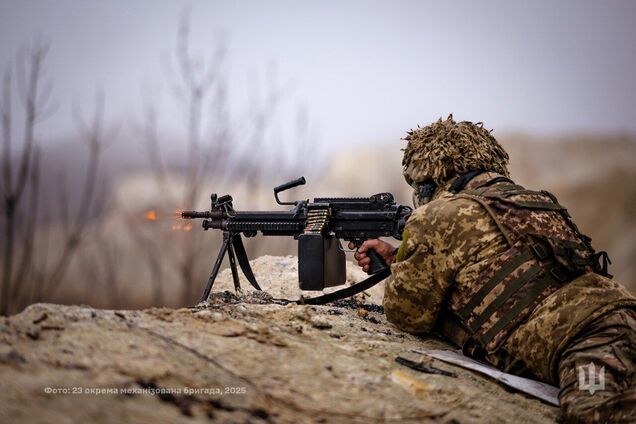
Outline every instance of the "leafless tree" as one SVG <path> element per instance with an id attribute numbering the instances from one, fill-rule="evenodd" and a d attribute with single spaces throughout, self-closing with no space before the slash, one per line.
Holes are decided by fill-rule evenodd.
<path id="1" fill-rule="evenodd" d="M 98 93 L 95 100 L 95 107 L 91 121 L 86 123 L 78 107 L 75 108 L 74 115 L 80 138 L 88 150 L 88 157 L 83 188 L 79 204 L 74 214 L 69 211 L 68 204 L 67 186 L 64 182 L 58 186 L 62 194 L 59 198 L 59 207 L 63 231 L 62 245 L 61 252 L 55 264 L 47 273 L 42 285 L 42 294 L 44 298 L 50 298 L 59 287 L 66 272 L 72 258 L 84 235 L 86 227 L 93 212 L 97 191 L 100 160 L 100 156 L 106 145 L 106 140 L 113 140 L 113 133 L 107 134 L 104 127 L 104 94 Z"/>
<path id="2" fill-rule="evenodd" d="M 78 115 L 78 123 L 82 137 L 89 151 L 86 178 L 79 206 L 73 215 L 69 211 L 68 195 L 65 184 L 58 184 L 59 192 L 49 196 L 58 200 L 63 231 L 61 244 L 56 242 L 55 251 L 58 255 L 51 255 L 49 250 L 51 215 L 48 207 L 40 211 L 39 207 L 43 197 L 40 188 L 40 149 L 36 135 L 37 125 L 54 113 L 55 107 L 51 102 L 52 83 L 43 83 L 43 65 L 49 48 L 48 44 L 38 39 L 30 47 L 22 49 L 15 62 L 15 79 L 12 66 L 4 74 L 2 99 L 0 106 L 2 115 L 3 155 L 1 182 L 3 201 L 2 216 L 3 220 L 2 277 L 0 284 L 0 314 L 6 314 L 28 303 L 51 298 L 61 283 L 80 241 L 93 208 L 100 156 L 103 146 L 103 96 L 98 96 L 94 117 L 90 125 L 86 125 Z M 22 123 L 20 154 L 14 155 L 13 148 L 19 144 L 14 142 L 14 126 L 21 117 Z M 16 85 L 22 108 L 14 115 L 12 87 Z M 46 227 L 42 240 L 36 241 L 36 229 Z"/>
<path id="3" fill-rule="evenodd" d="M 158 201 L 157 208 L 167 210 L 192 208 L 209 195 L 204 189 L 206 179 L 213 179 L 216 187 L 225 187 L 231 181 L 237 180 L 249 185 L 250 191 L 255 195 L 260 192 L 261 179 L 266 172 L 299 162 L 300 155 L 306 153 L 306 137 L 297 139 L 295 144 L 287 152 L 294 157 L 282 162 L 268 154 L 266 135 L 275 120 L 279 105 L 289 92 L 291 84 L 277 84 L 275 68 L 271 68 L 265 86 L 264 95 L 260 95 L 262 87 L 255 77 L 248 109 L 234 123 L 229 113 L 227 76 L 225 70 L 226 51 L 223 41 L 219 41 L 209 61 L 193 54 L 190 47 L 190 28 L 187 12 L 179 23 L 176 46 L 172 59 L 166 65 L 169 82 L 174 97 L 184 114 L 185 128 L 181 176 L 185 183 L 185 189 L 176 188 L 162 151 L 163 142 L 159 138 L 157 101 L 147 94 L 141 124 L 136 126 L 146 149 L 154 179 L 162 198 Z M 191 304 L 195 299 L 201 272 L 209 266 L 211 254 L 203 254 L 204 237 L 193 230 L 188 237 L 179 237 L 178 250 L 171 255 L 169 266 L 174 267 L 180 279 L 181 294 L 180 305 Z M 166 253 L 165 241 L 169 234 L 162 237 L 155 231 L 151 237 L 134 234 L 135 230 L 131 229 L 135 241 L 147 254 L 148 268 L 156 271 L 156 257 Z M 299 117 L 298 128 L 306 126 L 306 117 Z"/>
<path id="4" fill-rule="evenodd" d="M 48 45 L 37 40 L 29 51 L 22 50 L 18 56 L 16 65 L 17 73 L 16 83 L 24 111 L 21 153 L 17 155 L 17 163 L 14 163 L 14 132 L 13 125 L 17 123 L 13 113 L 13 99 L 12 90 L 14 82 L 12 67 L 7 68 L 3 80 L 3 93 L 1 107 L 2 118 L 3 152 L 2 170 L 3 218 L 2 275 L 0 295 L 0 314 L 7 314 L 11 300 L 22 285 L 23 274 L 16 271 L 16 263 L 21 272 L 28 262 L 34 246 L 33 241 L 34 230 L 20 224 L 25 221 L 32 223 L 37 215 L 37 208 L 39 176 L 38 172 L 39 158 L 38 150 L 35 144 L 35 126 L 50 112 L 49 105 L 51 85 L 41 86 L 42 63 L 48 51 Z M 23 209 L 25 202 L 24 195 L 29 182 L 31 186 L 30 207 Z M 23 242 L 22 257 L 18 256 L 16 247 L 21 234 Z"/>
<path id="5" fill-rule="evenodd" d="M 204 63 L 190 53 L 189 42 L 189 28 L 187 15 L 180 21 L 174 58 L 175 65 L 171 73 L 173 77 L 171 84 L 172 91 L 184 115 L 186 131 L 185 138 L 183 177 L 187 184 L 185 189 L 178 190 L 173 187 L 165 160 L 162 153 L 157 124 L 158 114 L 153 98 L 147 97 L 145 103 L 142 124 L 137 128 L 144 143 L 156 184 L 162 196 L 158 201 L 158 208 L 162 210 L 174 210 L 180 207 L 191 207 L 198 201 L 201 194 L 202 180 L 210 168 L 221 163 L 227 149 L 228 135 L 224 120 L 215 121 L 214 131 L 205 132 L 207 104 L 211 104 L 218 117 L 224 113 L 225 103 L 225 83 L 221 75 L 221 68 L 225 53 L 222 45 L 218 46 L 215 53 L 209 63 Z M 175 254 L 169 258 L 178 271 L 181 281 L 181 304 L 188 304 L 192 302 L 192 282 L 195 271 L 197 258 L 196 252 L 200 247 L 200 236 L 193 236 L 188 243 L 183 243 Z M 156 270 L 155 263 L 160 254 L 165 254 L 165 246 L 160 245 L 167 239 L 156 232 L 150 237 L 140 234 L 143 229 L 132 229 L 133 239 L 146 253 L 149 268 Z"/>

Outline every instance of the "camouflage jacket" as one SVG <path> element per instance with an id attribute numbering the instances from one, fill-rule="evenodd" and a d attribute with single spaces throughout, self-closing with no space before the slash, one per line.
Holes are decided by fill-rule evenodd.
<path id="1" fill-rule="evenodd" d="M 392 274 L 386 285 L 384 299 L 385 312 L 389 321 L 406 331 L 417 334 L 425 334 L 438 330 L 440 319 L 451 306 L 475 291 L 474 283 L 480 274 L 509 249 L 509 244 L 504 234 L 481 204 L 465 196 L 455 195 L 447 190 L 454 181 L 449 181 L 446 186 L 438 188 L 432 201 L 415 210 L 407 224 L 396 262 L 391 266 Z M 514 360 L 521 360 L 527 369 L 540 379 L 555 384 L 559 383 L 557 369 L 561 353 L 571 339 L 592 320 L 619 307 L 636 307 L 636 299 L 624 288 L 610 279 L 594 273 L 586 273 L 555 291 L 540 302 L 525 321 L 519 324 L 503 342 L 503 348 Z M 467 190 L 497 176 L 491 172 L 477 176 L 468 183 Z"/>

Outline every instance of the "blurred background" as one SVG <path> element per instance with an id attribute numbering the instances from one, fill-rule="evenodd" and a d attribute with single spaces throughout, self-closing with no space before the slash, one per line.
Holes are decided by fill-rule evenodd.
<path id="1" fill-rule="evenodd" d="M 407 130 L 453 113 L 456 120 L 482 121 L 510 152 L 512 177 L 521 185 L 551 190 L 569 209 L 582 231 L 592 236 L 596 248 L 610 252 L 614 278 L 636 292 L 636 3 L 627 1 L 441 2 L 416 1 L 226 2 L 114 0 L 109 2 L 0 0 L 0 100 L 2 148 L 0 166 L 0 314 L 16 313 L 32 302 L 82 303 L 111 309 L 196 304 L 220 244 L 220 235 L 201 231 L 198 224 L 175 219 L 177 209 L 208 209 L 210 192 L 233 194 L 236 209 L 277 209 L 271 187 L 304 174 L 309 184 L 285 194 L 299 198 L 393 192 L 399 201 L 410 204 L 410 190 L 401 177 L 401 139 Z M 294 240 L 255 238 L 247 241 L 249 256 L 296 253 Z"/>

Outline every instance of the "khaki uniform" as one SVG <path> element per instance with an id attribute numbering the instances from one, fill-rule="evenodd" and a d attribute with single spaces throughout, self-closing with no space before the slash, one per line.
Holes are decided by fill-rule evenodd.
<path id="1" fill-rule="evenodd" d="M 479 290 L 476 284 L 497 262 L 504 267 L 511 248 L 511 240 L 480 202 L 469 196 L 448 192 L 453 179 L 436 191 L 432 201 L 415 210 L 407 224 L 396 262 L 391 266 L 392 276 L 385 288 L 384 306 L 387 319 L 404 330 L 416 334 L 424 334 L 436 331 L 461 345 L 465 340 L 455 338 L 457 326 L 446 325 Z M 575 354 L 577 345 L 600 335 L 604 317 L 619 315 L 624 322 L 618 326 L 632 335 L 631 341 L 622 345 L 623 356 L 631 356 L 634 365 L 636 321 L 628 319 L 631 313 L 616 314 L 620 311 L 636 310 L 636 298 L 620 285 L 608 278 L 592 272 L 586 272 L 566 284 L 545 288 L 543 296 L 520 312 L 518 322 L 509 322 L 506 330 L 489 336 L 480 357 L 509 372 L 532 375 L 540 380 L 563 387 L 560 399 L 568 417 L 574 420 L 590 416 L 590 406 L 606 398 L 592 396 L 592 404 L 575 401 L 587 391 L 571 390 L 572 378 L 571 368 L 583 360 Z M 606 367 L 607 380 L 622 380 L 624 385 L 614 385 L 607 389 L 611 396 L 619 393 L 632 401 L 623 401 L 623 409 L 628 410 L 627 404 L 636 405 L 636 397 L 623 393 L 629 386 L 636 392 L 636 378 L 633 371 L 627 376 L 611 373 L 621 367 Z M 551 214 L 538 226 L 543 232 L 564 231 L 564 224 Z M 469 190 L 495 178 L 497 174 L 485 173 L 473 178 L 465 188 Z M 498 293 L 496 288 L 473 311 L 485 312 Z M 497 311 L 481 325 L 481 336 L 497 325 Z M 589 361 L 607 354 L 605 349 L 583 357 Z M 474 317 L 459 323 L 465 329 Z M 529 269 L 519 266 L 519 273 L 529 273 Z M 598 423 L 608 415 L 599 416 Z"/>

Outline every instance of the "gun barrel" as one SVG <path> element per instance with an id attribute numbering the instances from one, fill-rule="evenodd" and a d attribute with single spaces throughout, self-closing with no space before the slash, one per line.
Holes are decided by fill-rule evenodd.
<path id="1" fill-rule="evenodd" d="M 187 219 L 192 219 L 203 218 L 207 219 L 211 218 L 211 213 L 208 211 L 201 212 L 195 211 L 182 211 L 181 216 L 182 218 Z"/>

